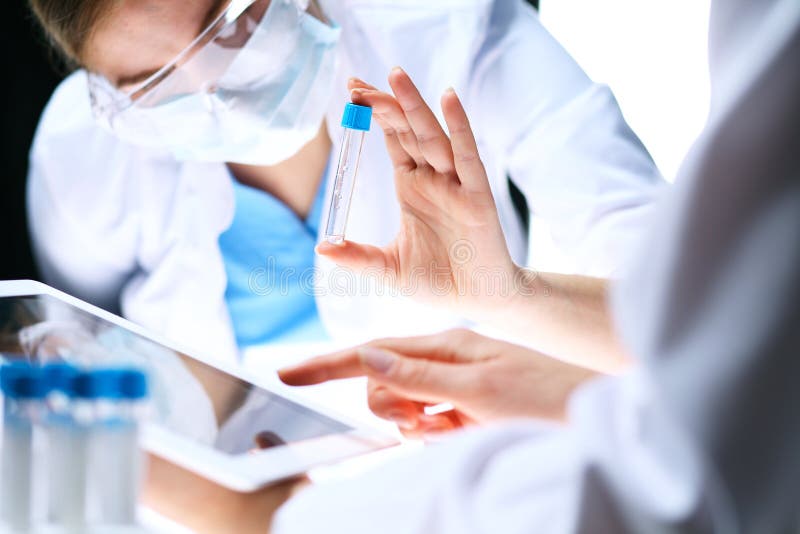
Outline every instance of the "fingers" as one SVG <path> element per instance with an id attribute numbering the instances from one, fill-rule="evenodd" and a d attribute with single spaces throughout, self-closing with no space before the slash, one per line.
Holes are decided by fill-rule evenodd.
<path id="1" fill-rule="evenodd" d="M 377 348 L 389 350 L 410 358 L 424 358 L 447 363 L 468 363 L 488 359 L 491 355 L 476 353 L 473 349 L 475 345 L 476 334 L 468 330 L 462 329 L 457 329 L 439 333 L 421 336 L 396 338 L 385 338 L 372 341 L 368 345 Z"/>
<path id="2" fill-rule="evenodd" d="M 255 450 L 263 450 L 283 445 L 286 443 L 279 435 L 271 431 L 264 430 L 257 433 L 254 437 Z"/>
<path id="3" fill-rule="evenodd" d="M 394 155 L 391 154 L 393 147 L 389 145 L 389 141 L 396 139 L 400 144 L 408 157 L 414 161 L 414 167 L 428 164 L 418 143 L 417 138 L 408 121 L 400 105 L 392 95 L 379 91 L 356 88 L 351 91 L 351 99 L 354 103 L 371 107 L 373 111 L 373 116 L 383 130 L 387 140 L 387 146 L 394 162 Z"/>
<path id="4" fill-rule="evenodd" d="M 420 413 L 418 418 L 414 427 L 408 428 L 398 427 L 401 433 L 408 439 L 421 439 L 427 442 L 434 441 L 438 441 L 444 434 L 465 426 L 456 419 L 451 418 L 444 414 L 439 414 L 431 416 Z"/>
<path id="5" fill-rule="evenodd" d="M 442 97 L 441 102 L 444 117 L 448 127 L 456 171 L 462 184 L 469 189 L 478 190 L 486 190 L 490 188 L 484 167 L 480 158 L 476 141 L 467 116 L 458 96 L 452 89 L 448 89 Z"/>
<path id="6" fill-rule="evenodd" d="M 351 100 L 357 104 L 371 107 L 373 111 L 373 116 L 384 132 L 386 145 L 394 167 L 402 169 L 412 170 L 417 166 L 425 163 L 423 155 L 398 103 L 391 95 L 378 91 L 356 88 L 351 91 Z"/>
<path id="7" fill-rule="evenodd" d="M 377 416 L 395 423 L 404 436 L 411 439 L 422 439 L 431 440 L 436 435 L 463 427 L 464 423 L 454 411 L 445 412 L 433 415 L 429 415 L 424 412 L 427 404 L 408 399 L 388 388 L 371 380 L 368 384 L 368 404 L 372 412 Z"/>
<path id="8" fill-rule="evenodd" d="M 487 190 L 489 186 L 484 166 L 481 161 L 475 138 L 465 111 L 457 95 L 451 88 L 442 96 L 441 105 L 450 136 L 446 134 L 407 73 L 398 67 L 390 73 L 389 82 L 395 94 L 395 98 L 356 78 L 352 78 L 348 83 L 354 102 L 372 107 L 376 120 L 383 127 L 392 160 L 396 167 L 401 166 L 409 167 L 412 159 L 417 165 L 427 163 L 437 171 L 444 174 L 455 173 L 461 183 L 474 190 Z"/>
<path id="9" fill-rule="evenodd" d="M 370 245 L 363 245 L 349 241 L 345 241 L 340 244 L 333 244 L 326 241 L 322 241 L 315 248 L 316 253 L 329 259 L 339 265 L 354 270 L 374 269 L 379 270 L 387 270 L 390 272 L 396 268 L 394 260 L 390 253 L 381 248 Z"/>
<path id="10" fill-rule="evenodd" d="M 286 384 L 296 386 L 304 386 L 313 385 L 333 380 L 352 378 L 367 374 L 362 364 L 359 352 L 363 347 L 352 347 L 343 350 L 309 359 L 296 365 L 284 368 L 278 371 L 280 379 Z M 423 355 L 425 346 L 421 344 L 413 350 L 408 350 L 413 354 Z"/>
<path id="11" fill-rule="evenodd" d="M 313 358 L 296 365 L 284 368 L 278 371 L 279 378 L 287 385 L 298 386 L 314 385 L 328 381 L 363 376 L 364 372 L 360 359 L 356 351 L 351 349 Z"/>
<path id="12" fill-rule="evenodd" d="M 455 173 L 453 154 L 448 137 L 433 113 L 424 101 L 411 79 L 401 68 L 395 68 L 390 75 L 389 80 L 397 98 L 376 90 L 371 86 L 358 79 L 352 79 L 347 83 L 351 91 L 351 98 L 354 103 L 371 106 L 377 122 L 382 126 L 387 137 L 396 137 L 408 155 L 414 160 L 417 165 L 428 164 L 438 172 L 444 174 Z"/>
<path id="13" fill-rule="evenodd" d="M 416 137 L 417 143 L 426 160 L 438 173 L 447 174 L 455 172 L 453 161 L 453 153 L 449 139 L 434 114 L 425 102 L 410 77 L 401 68 L 397 67 L 390 73 L 389 82 L 412 131 Z"/>
<path id="14" fill-rule="evenodd" d="M 460 399 L 471 396 L 479 383 L 475 368 L 470 365 L 460 365 L 445 363 L 419 358 L 408 358 L 387 350 L 367 346 L 358 350 L 360 361 L 367 375 L 372 379 L 407 397 L 428 402 L 456 402 Z"/>
<path id="15" fill-rule="evenodd" d="M 424 405 L 405 398 L 384 386 L 369 380 L 367 389 L 368 397 L 368 404 L 371 411 L 377 416 L 395 423 L 400 428 L 404 430 L 411 430 L 418 426 L 418 415 L 424 412 Z"/>
<path id="16" fill-rule="evenodd" d="M 405 338 L 387 338 L 376 340 L 365 346 L 353 347 L 307 360 L 295 366 L 285 368 L 278 372 L 281 380 L 289 385 L 302 386 L 317 384 L 325 381 L 363 376 L 366 372 L 361 363 L 359 350 L 368 347 L 387 350 L 400 354 L 408 358 L 428 359 L 451 364 L 467 364 L 490 359 L 493 354 L 476 352 L 474 348 L 479 346 L 475 341 L 479 337 L 471 331 L 459 329 L 437 334 Z"/>
<path id="17" fill-rule="evenodd" d="M 352 91 L 354 89 L 361 88 L 359 89 L 378 90 L 377 88 L 365 82 L 359 78 L 355 77 L 350 77 L 347 84 L 348 90 Z"/>
<path id="18" fill-rule="evenodd" d="M 443 432 L 461 427 L 463 423 L 453 411 L 428 416 L 425 411 L 426 403 L 410 399 L 378 382 L 371 380 L 368 384 L 368 406 L 377 416 L 395 423 L 406 437 L 414 439 L 424 438 L 428 434 Z M 360 358 L 354 350 L 315 358 L 297 366 L 279 371 L 279 376 L 283 382 L 293 386 L 311 385 L 334 379 L 355 377 L 365 374 Z"/>
<path id="19" fill-rule="evenodd" d="M 348 88 L 351 92 L 351 101 L 356 104 L 367 106 L 373 108 L 373 116 L 384 131 L 387 147 L 395 167 L 406 167 L 413 169 L 417 162 L 424 163 L 423 157 L 416 140 L 400 107 L 395 98 L 358 78 L 349 78 L 348 83 Z"/>

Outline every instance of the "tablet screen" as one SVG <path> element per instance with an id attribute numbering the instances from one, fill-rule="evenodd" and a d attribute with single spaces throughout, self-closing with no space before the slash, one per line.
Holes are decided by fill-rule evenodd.
<path id="1" fill-rule="evenodd" d="M 351 427 L 280 396 L 241 380 L 224 372 L 137 334 L 127 329 L 49 295 L 13 297 L 0 297 L 0 353 L 5 360 L 23 359 L 38 363 L 65 362 L 80 366 L 134 366 L 144 369 L 149 375 L 151 395 L 149 414 L 153 421 L 189 439 L 212 446 L 218 450 L 233 455 L 250 453 L 258 450 L 349 431 Z"/>

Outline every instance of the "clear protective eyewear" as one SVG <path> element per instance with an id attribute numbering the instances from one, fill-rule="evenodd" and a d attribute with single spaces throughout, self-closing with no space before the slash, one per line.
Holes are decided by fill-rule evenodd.
<path id="1" fill-rule="evenodd" d="M 258 27 L 271 4 L 277 2 L 294 5 L 298 16 L 305 12 L 324 23 L 330 24 L 316 0 L 232 0 L 201 34 L 169 63 L 164 66 L 144 81 L 129 89 L 118 88 L 105 77 L 96 73 L 88 73 L 91 105 L 95 117 L 113 130 L 115 117 L 131 108 L 154 108 L 184 95 L 198 93 L 215 93 L 219 82 Z M 250 86 L 263 82 L 277 75 L 290 62 L 297 43 L 287 42 L 282 35 L 275 35 L 274 42 L 269 43 L 270 61 L 263 62 L 243 76 L 225 80 L 226 89 L 246 90 Z"/>

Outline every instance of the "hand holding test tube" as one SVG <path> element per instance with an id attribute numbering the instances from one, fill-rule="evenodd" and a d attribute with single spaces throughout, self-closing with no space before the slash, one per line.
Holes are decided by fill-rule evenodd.
<path id="1" fill-rule="evenodd" d="M 344 242 L 346 226 L 364 138 L 371 125 L 372 111 L 369 107 L 348 103 L 345 107 L 342 122 L 344 133 L 331 199 L 325 234 L 325 240 L 332 244 L 340 244 Z"/>
<path id="2" fill-rule="evenodd" d="M 492 306 L 504 310 L 507 304 L 502 292 L 492 291 L 491 284 L 500 277 L 510 283 L 524 274 L 511 258 L 497 212 L 489 181 L 464 108 L 454 90 L 445 91 L 441 99 L 442 115 L 450 132 L 449 136 L 408 75 L 398 67 L 388 75 L 393 94 L 382 92 L 358 79 L 349 80 L 352 102 L 372 108 L 374 120 L 383 130 L 386 148 L 394 169 L 395 190 L 400 210 L 400 226 L 395 240 L 381 247 L 368 243 L 356 243 L 349 239 L 333 243 L 326 239 L 317 246 L 316 252 L 341 266 L 357 271 L 376 269 L 386 274 L 381 280 L 416 300 L 454 309 L 472 319 L 480 320 Z M 453 282 L 443 286 L 442 279 Z"/>

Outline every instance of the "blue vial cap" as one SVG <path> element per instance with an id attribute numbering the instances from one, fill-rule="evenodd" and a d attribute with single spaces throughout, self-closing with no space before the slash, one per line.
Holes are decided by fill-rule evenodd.
<path id="1" fill-rule="evenodd" d="M 17 373 L 23 372 L 27 372 L 32 366 L 28 363 L 23 361 L 13 361 L 8 363 L 4 363 L 0 368 L 0 378 L 5 379 L 9 377 L 13 376 Z"/>
<path id="2" fill-rule="evenodd" d="M 114 399 L 120 397 L 119 376 L 119 371 L 113 370 L 96 370 L 77 374 L 72 381 L 74 396 L 85 399 Z"/>
<path id="3" fill-rule="evenodd" d="M 122 370 L 119 376 L 119 383 L 121 396 L 126 399 L 136 400 L 145 399 L 148 395 L 148 388 L 147 377 L 143 372 L 136 370 Z"/>
<path id="4" fill-rule="evenodd" d="M 76 368 L 67 364 L 48 364 L 43 367 L 42 371 L 50 391 L 59 391 L 67 395 L 74 395 L 74 380 L 78 373 Z"/>
<path id="5" fill-rule="evenodd" d="M 26 362 L 15 361 L 10 363 L 5 364 L 0 367 L 0 389 L 5 394 L 11 383 L 16 377 L 25 374 L 29 372 L 31 368 L 30 364 Z"/>
<path id="6" fill-rule="evenodd" d="M 341 125 L 346 128 L 362 131 L 369 131 L 370 129 L 372 116 L 372 108 L 351 103 L 347 103 L 344 109 Z"/>
<path id="7" fill-rule="evenodd" d="M 41 370 L 26 364 L 14 364 L 5 366 L 1 370 L 0 385 L 5 396 L 11 399 L 42 399 L 48 394 L 48 387 Z"/>

